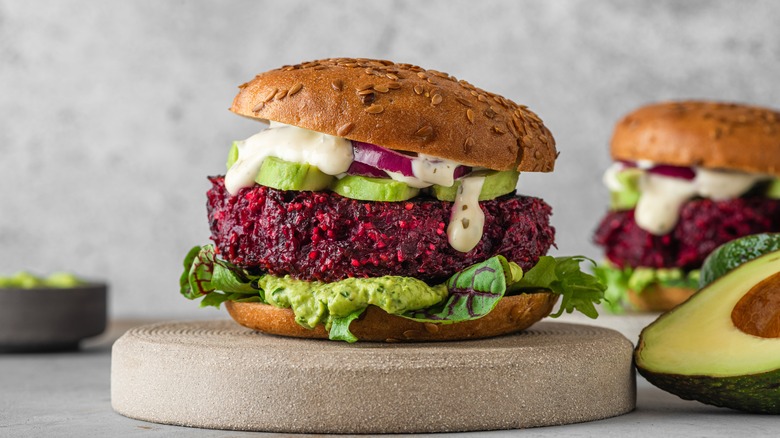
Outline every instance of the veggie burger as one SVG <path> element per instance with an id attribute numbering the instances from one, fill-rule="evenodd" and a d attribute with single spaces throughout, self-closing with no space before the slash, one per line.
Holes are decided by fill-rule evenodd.
<path id="1" fill-rule="evenodd" d="M 595 234 L 595 242 L 604 248 L 607 262 L 597 268 L 597 272 L 609 286 L 607 298 L 619 310 L 625 306 L 647 311 L 666 311 L 685 300 L 697 289 L 700 269 L 706 257 L 719 246 L 740 237 L 756 233 L 780 231 L 780 113 L 770 109 L 738 104 L 701 101 L 675 101 L 647 105 L 625 116 L 616 126 L 611 143 L 611 154 L 615 162 L 605 173 L 604 180 L 611 193 L 611 210 L 602 220 Z"/>
<path id="2" fill-rule="evenodd" d="M 186 257 L 180 292 L 189 299 L 202 298 L 201 305 L 225 306 L 232 317 L 242 325 L 271 334 L 340 340 L 399 341 L 449 340 L 488 337 L 522 330 L 550 313 L 561 295 L 560 313 L 578 309 L 592 317 L 605 289 L 595 278 L 578 270 L 583 257 L 545 257 L 554 240 L 554 229 L 549 222 L 551 208 L 542 199 L 514 194 L 520 171 L 552 172 L 557 155 L 553 137 L 536 114 L 516 103 L 441 72 L 387 61 L 360 59 L 329 59 L 288 66 L 267 72 L 242 85 L 230 109 L 237 114 L 269 125 L 258 133 L 231 146 L 225 175 L 210 177 L 207 206 L 213 245 L 192 248 Z"/>

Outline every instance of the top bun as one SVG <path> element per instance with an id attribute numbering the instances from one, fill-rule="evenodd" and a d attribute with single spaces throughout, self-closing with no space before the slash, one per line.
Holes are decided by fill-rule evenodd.
<path id="1" fill-rule="evenodd" d="M 230 110 L 249 118 L 275 121 L 336 136 L 379 145 L 390 149 L 420 153 L 448 159 L 467 165 L 485 167 L 496 170 L 552 171 L 557 154 L 553 137 L 536 114 L 504 97 L 482 90 L 442 72 L 381 60 L 339 58 L 308 62 L 263 73 L 241 86 Z"/>
<path id="2" fill-rule="evenodd" d="M 672 165 L 734 170 L 756 173 L 780 175 L 780 113 L 766 108 L 737 104 L 700 101 L 660 102 L 643 107 L 625 116 L 616 126 L 611 143 L 611 154 L 614 159 L 632 161 L 643 160 Z"/>

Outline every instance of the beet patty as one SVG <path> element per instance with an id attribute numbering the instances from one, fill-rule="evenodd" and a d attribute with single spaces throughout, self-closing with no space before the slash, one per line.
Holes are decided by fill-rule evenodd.
<path id="1" fill-rule="evenodd" d="M 699 199 L 688 202 L 682 208 L 679 221 L 674 230 L 667 235 L 655 236 L 640 228 L 635 222 L 633 210 L 610 212 L 602 221 L 595 234 L 594 241 L 605 248 L 606 255 L 611 262 L 621 267 L 679 267 L 687 270 L 699 268 L 708 254 L 722 244 L 740 237 L 755 233 L 780 231 L 780 201 L 761 197 L 750 197 L 721 201 L 714 201 L 707 199 Z"/>
<path id="2" fill-rule="evenodd" d="M 221 256 L 227 261 L 246 268 L 258 268 L 274 275 L 288 274 L 297 279 L 331 282 L 350 277 L 375 277 L 387 275 L 409 276 L 432 282 L 443 280 L 459 270 L 498 254 L 528 269 L 554 244 L 554 228 L 548 223 L 552 208 L 539 198 L 507 196 L 480 203 L 485 216 L 483 239 L 468 253 L 457 252 L 449 245 L 446 231 L 452 203 L 421 197 L 403 202 L 371 202 L 349 199 L 332 192 L 282 191 L 259 185 L 243 189 L 233 197 L 225 189 L 223 177 L 211 177 L 212 187 L 207 194 L 211 236 Z"/>

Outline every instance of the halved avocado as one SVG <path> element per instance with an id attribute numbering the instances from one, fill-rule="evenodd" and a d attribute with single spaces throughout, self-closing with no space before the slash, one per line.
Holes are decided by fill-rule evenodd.
<path id="1" fill-rule="evenodd" d="M 702 288 L 731 270 L 748 261 L 768 253 L 780 250 L 780 233 L 760 233 L 739 238 L 724 244 L 715 249 L 706 259 L 701 270 L 699 278 L 699 287 Z"/>
<path id="2" fill-rule="evenodd" d="M 758 413 L 780 414 L 780 250 L 754 259 L 734 269 L 699 291 L 687 301 L 659 318 L 642 331 L 635 353 L 635 362 L 640 373 L 653 384 L 680 397 L 718 406 Z"/>

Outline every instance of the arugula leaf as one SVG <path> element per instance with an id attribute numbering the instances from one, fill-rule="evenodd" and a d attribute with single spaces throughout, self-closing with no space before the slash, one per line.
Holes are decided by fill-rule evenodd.
<path id="1" fill-rule="evenodd" d="M 449 299 L 437 305 L 424 309 L 407 312 L 399 316 L 420 322 L 451 323 L 477 319 L 482 317 L 493 310 L 506 291 L 507 277 L 512 278 L 513 269 L 503 256 L 496 256 L 468 268 L 453 275 L 446 284 L 450 294 Z"/>
<path id="2" fill-rule="evenodd" d="M 340 340 L 352 343 L 358 341 L 358 338 L 351 333 L 349 326 L 351 322 L 359 317 L 367 308 L 363 308 L 355 311 L 344 317 L 337 318 L 333 318 L 328 333 L 330 340 Z"/>
<path id="3" fill-rule="evenodd" d="M 534 267 L 529 270 L 520 280 L 510 286 L 510 292 L 521 292 L 525 290 L 546 289 L 562 296 L 559 311 L 549 316 L 554 318 L 561 316 L 564 312 L 571 313 L 576 310 L 591 318 L 598 318 L 598 312 L 594 306 L 603 300 L 606 287 L 595 277 L 581 271 L 579 266 L 581 261 L 589 261 L 595 265 L 594 261 L 582 256 L 560 257 L 542 256 Z"/>

